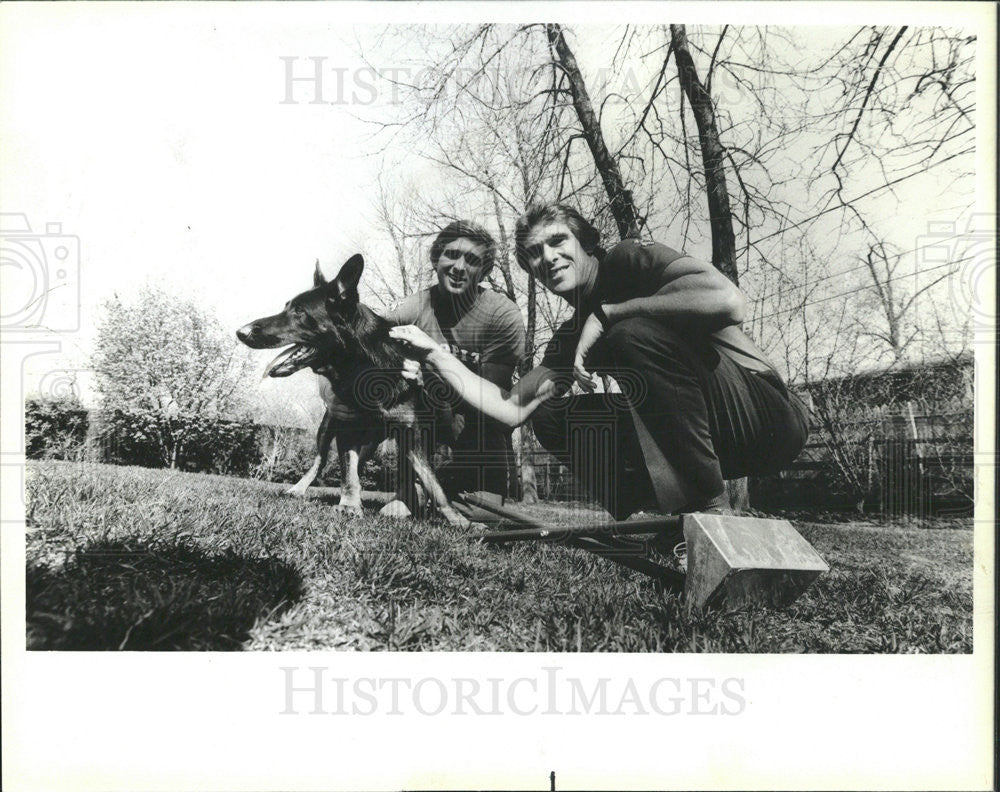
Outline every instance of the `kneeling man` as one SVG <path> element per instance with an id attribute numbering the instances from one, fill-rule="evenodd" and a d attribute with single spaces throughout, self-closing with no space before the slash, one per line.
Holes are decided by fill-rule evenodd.
<path id="1" fill-rule="evenodd" d="M 509 391 L 475 376 L 415 326 L 394 328 L 391 333 L 425 355 L 426 367 L 448 381 L 471 406 L 512 427 L 530 418 L 539 442 L 571 469 L 579 482 L 617 518 L 652 507 L 666 513 L 726 510 L 723 479 L 779 471 L 799 454 L 807 438 L 807 409 L 788 389 L 760 349 L 738 328 L 744 313 L 744 299 L 738 288 L 709 264 L 662 245 L 625 240 L 606 252 L 600 245 L 600 233 L 575 210 L 560 204 L 531 208 L 516 224 L 518 263 L 576 310 L 550 340 L 542 361 Z M 622 392 L 596 394 L 594 373 L 612 376 Z M 574 383 L 583 394 L 570 395 Z"/>
<path id="2" fill-rule="evenodd" d="M 393 324 L 418 326 L 443 352 L 447 352 L 469 372 L 502 389 L 510 390 L 514 373 L 524 354 L 525 332 L 521 311 L 508 297 L 482 284 L 495 264 L 496 246 L 492 236 L 481 226 L 469 221 L 456 221 L 443 228 L 431 245 L 430 256 L 437 283 L 408 297 L 384 315 Z M 511 441 L 511 427 L 486 416 L 459 396 L 448 384 L 436 378 L 425 382 L 423 403 L 433 419 L 434 431 L 452 458 L 436 473 L 449 498 L 461 491 L 484 491 L 505 497 L 516 497 L 518 485 Z"/>
<path id="3" fill-rule="evenodd" d="M 525 333 L 521 312 L 508 297 L 482 285 L 494 265 L 496 250 L 494 239 L 481 225 L 467 221 L 454 221 L 439 232 L 431 246 L 430 257 L 437 281 L 433 286 L 408 296 L 383 315 L 391 323 L 418 326 L 432 347 L 448 353 L 469 375 L 502 389 L 510 389 L 513 375 L 524 353 Z M 518 485 L 511 442 L 511 427 L 486 417 L 462 399 L 446 384 L 432 375 L 425 378 L 421 409 L 425 418 L 420 429 L 427 435 L 428 451 L 445 450 L 450 459 L 436 474 L 449 499 L 461 491 L 486 491 L 502 497 L 516 497 Z M 361 506 L 359 468 L 378 445 L 367 419 L 336 399 L 328 385 L 322 393 L 327 409 L 318 436 L 320 454 L 314 467 L 290 492 L 301 496 L 325 463 L 324 450 L 336 435 L 341 464 L 342 490 L 340 509 L 358 512 Z M 396 499 L 381 510 L 383 514 L 402 517 L 411 513 L 416 505 L 415 481 L 403 462 L 405 455 L 400 448 Z"/>

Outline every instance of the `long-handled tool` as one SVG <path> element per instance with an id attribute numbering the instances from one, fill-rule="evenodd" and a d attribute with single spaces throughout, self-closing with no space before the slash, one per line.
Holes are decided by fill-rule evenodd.
<path id="1" fill-rule="evenodd" d="M 586 523 L 578 525 L 558 526 L 537 526 L 521 529 L 492 531 L 479 536 L 484 542 L 493 543 L 516 541 L 534 541 L 557 542 L 572 538 L 587 537 L 603 540 L 656 535 L 664 538 L 665 543 L 676 537 L 677 542 L 682 541 L 682 521 L 680 517 L 666 517 L 622 522 Z"/>
<path id="2" fill-rule="evenodd" d="M 476 537 L 490 543 L 528 540 L 533 541 L 557 542 L 573 548 L 586 550 L 626 567 L 654 577 L 671 586 L 683 586 L 684 574 L 653 562 L 646 557 L 648 550 L 645 543 L 626 538 L 642 535 L 660 534 L 671 528 L 679 534 L 681 522 L 679 518 L 670 517 L 626 522 L 604 523 L 554 527 L 545 525 L 522 513 L 499 505 L 473 493 L 461 493 L 457 498 L 468 505 L 524 525 L 525 529 L 489 532 Z"/>
<path id="3" fill-rule="evenodd" d="M 602 540 L 641 535 L 659 535 L 667 541 L 675 537 L 678 542 L 683 540 L 682 528 L 683 518 L 679 516 L 665 516 L 627 521 L 607 522 L 552 526 L 544 524 L 525 514 L 489 501 L 474 493 L 461 493 L 458 498 L 469 505 L 526 526 L 522 529 L 489 532 L 476 537 L 488 542 L 500 542 L 529 540 L 555 542 L 570 538 L 589 537 Z"/>
<path id="4" fill-rule="evenodd" d="M 788 521 L 713 514 L 687 514 L 680 517 L 662 517 L 635 521 L 559 526 L 547 526 L 528 516 L 470 493 L 464 493 L 459 497 L 481 510 L 517 522 L 522 528 L 488 532 L 478 537 L 485 542 L 542 541 L 587 550 L 620 564 L 660 579 L 670 585 L 683 585 L 688 606 L 695 609 L 712 606 L 736 609 L 755 604 L 783 607 L 791 603 L 821 574 L 830 568 Z M 687 552 L 687 575 L 655 563 L 646 558 L 647 542 L 639 538 L 653 534 L 665 548 L 684 540 Z"/>

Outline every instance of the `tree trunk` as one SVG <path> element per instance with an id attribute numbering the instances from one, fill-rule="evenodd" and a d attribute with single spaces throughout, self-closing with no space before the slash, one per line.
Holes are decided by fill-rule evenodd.
<path id="1" fill-rule="evenodd" d="M 712 240 L 712 264 L 738 286 L 738 275 L 735 263 L 735 238 L 724 165 L 725 153 L 720 141 L 713 102 L 709 93 L 700 80 L 689 49 L 684 25 L 670 25 L 671 41 L 681 86 L 690 104 L 698 129 L 704 169 Z M 748 480 L 743 478 L 725 482 L 732 509 L 739 513 L 749 509 Z"/>
<path id="2" fill-rule="evenodd" d="M 720 141 L 713 102 L 710 95 L 700 80 L 689 49 L 684 25 L 670 25 L 672 46 L 681 86 L 690 104 L 698 129 L 704 169 L 713 247 L 712 264 L 738 286 L 738 276 L 735 264 L 735 240 L 724 165 L 725 153 Z"/>
<path id="3" fill-rule="evenodd" d="M 570 83 L 574 104 L 584 137 L 591 151 L 595 164 L 604 184 L 614 218 L 621 239 L 638 236 L 639 230 L 637 216 L 631 192 L 626 190 L 617 164 L 608 150 L 604 140 L 599 121 L 595 113 L 583 78 L 573 53 L 569 47 L 559 24 L 547 24 L 546 29 L 550 45 L 554 48 L 558 58 L 558 62 Z"/>
<path id="4" fill-rule="evenodd" d="M 496 220 L 500 238 L 500 248 L 497 252 L 496 263 L 503 277 L 506 294 L 510 300 L 515 301 L 515 290 L 510 265 L 510 245 L 503 214 L 498 195 L 491 182 L 490 188 L 493 201 Z"/>
<path id="5" fill-rule="evenodd" d="M 524 355 L 518 373 L 523 376 L 534 367 L 534 353 L 535 337 L 537 330 L 537 304 L 536 281 L 533 275 L 529 273 L 526 286 L 527 292 L 527 314 Z"/>
<path id="6" fill-rule="evenodd" d="M 748 478 L 741 478 L 724 481 L 725 492 L 730 504 L 730 508 L 738 514 L 744 513 L 748 510 L 750 505 L 749 499 Z"/>
<path id="7" fill-rule="evenodd" d="M 537 445 L 529 421 L 521 425 L 520 460 L 521 493 L 522 503 L 533 504 L 539 500 L 534 462 L 534 452 Z M 529 273 L 527 285 L 527 315 L 525 353 L 519 368 L 519 375 L 522 376 L 533 368 L 534 354 L 534 343 L 537 321 L 536 279 Z"/>
<path id="8" fill-rule="evenodd" d="M 521 486 L 521 499 L 523 504 L 534 504 L 539 500 L 534 462 L 534 454 L 537 444 L 529 423 L 524 423 L 520 429 L 520 464 Z"/>

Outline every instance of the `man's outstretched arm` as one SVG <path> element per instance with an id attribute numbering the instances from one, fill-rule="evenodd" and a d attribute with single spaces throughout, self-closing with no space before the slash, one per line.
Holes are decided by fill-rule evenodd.
<path id="1" fill-rule="evenodd" d="M 412 324 L 390 328 L 390 336 L 403 341 L 439 376 L 451 386 L 464 402 L 491 418 L 510 427 L 518 426 L 528 419 L 536 407 L 555 394 L 555 373 L 543 366 L 535 367 L 523 377 L 508 391 L 477 375 L 470 370 L 451 353 L 442 349 L 419 328 Z"/>

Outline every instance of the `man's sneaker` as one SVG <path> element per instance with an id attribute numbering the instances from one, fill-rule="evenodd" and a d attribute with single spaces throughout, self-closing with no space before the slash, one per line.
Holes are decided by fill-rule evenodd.
<path id="1" fill-rule="evenodd" d="M 701 513 L 735 516 L 736 512 L 732 509 L 727 495 L 724 493 L 706 502 L 699 508 L 690 509 L 685 511 L 692 513 Z"/>
<path id="2" fill-rule="evenodd" d="M 674 546 L 672 553 L 673 560 L 680 572 L 687 574 L 687 553 L 686 542 L 682 541 Z"/>

